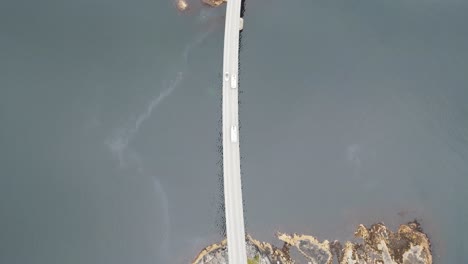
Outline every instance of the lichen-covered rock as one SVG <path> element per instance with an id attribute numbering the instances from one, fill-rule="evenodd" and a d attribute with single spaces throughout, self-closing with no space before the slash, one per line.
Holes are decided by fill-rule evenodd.
<path id="1" fill-rule="evenodd" d="M 329 264 L 337 262 L 343 264 L 432 264 L 432 257 L 430 247 L 430 241 L 417 222 L 410 222 L 399 227 L 398 231 L 394 233 L 381 223 L 375 224 L 368 228 L 363 225 L 359 225 L 355 233 L 356 237 L 363 240 L 355 243 L 348 241 L 343 245 L 338 241 L 329 242 L 328 240 L 321 242 L 316 238 L 309 235 L 277 233 L 278 240 L 283 241 L 282 249 L 268 243 L 255 240 L 250 235 L 246 235 L 247 256 L 250 264 L 286 264 L 303 263 L 290 257 L 290 249 L 298 250 L 306 258 L 308 263 L 321 264 Z M 203 249 L 192 262 L 192 264 L 224 264 L 228 263 L 226 239 L 219 243 L 211 245 Z"/>
<path id="2" fill-rule="evenodd" d="M 368 230 L 365 226 L 360 225 L 354 235 L 363 240 L 363 244 L 348 244 L 344 247 L 343 256 L 340 260 L 340 264 L 362 263 L 359 261 L 364 261 L 363 263 L 402 264 L 407 264 L 411 263 L 418 264 L 432 264 L 432 257 L 430 249 L 430 243 L 426 234 L 424 234 L 418 222 L 412 222 L 405 225 L 401 225 L 396 233 L 391 232 L 384 224 L 373 224 Z"/>
<path id="3" fill-rule="evenodd" d="M 329 241 L 319 242 L 315 237 L 306 235 L 301 235 L 297 234 L 289 235 L 282 233 L 277 233 L 277 238 L 283 241 L 289 246 L 293 246 L 309 261 L 313 263 L 320 264 L 331 264 L 333 260 L 332 259 L 332 253 L 330 249 L 330 245 Z"/>

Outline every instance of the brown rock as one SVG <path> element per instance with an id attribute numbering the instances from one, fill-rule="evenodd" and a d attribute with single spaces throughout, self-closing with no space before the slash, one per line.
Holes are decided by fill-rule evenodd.
<path id="1" fill-rule="evenodd" d="M 213 7 L 216 7 L 221 5 L 222 4 L 227 2 L 227 0 L 202 0 L 202 2 Z"/>

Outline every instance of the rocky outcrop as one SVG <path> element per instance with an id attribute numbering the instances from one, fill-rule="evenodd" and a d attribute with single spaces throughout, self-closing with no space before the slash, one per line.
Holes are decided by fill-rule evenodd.
<path id="1" fill-rule="evenodd" d="M 282 233 L 277 234 L 278 239 L 282 240 L 288 247 L 294 246 L 308 261 L 312 263 L 323 264 L 329 264 L 333 263 L 333 257 L 331 248 L 328 239 L 322 242 L 318 241 L 315 237 L 307 235 L 302 235 L 296 234 L 290 235 Z"/>
<path id="2" fill-rule="evenodd" d="M 227 2 L 227 0 L 202 0 L 202 2 L 213 7 L 216 7 Z"/>
<path id="3" fill-rule="evenodd" d="M 391 232 L 386 226 L 380 223 L 372 225 L 370 228 L 360 225 L 355 233 L 356 238 L 361 238 L 364 242 L 361 244 L 346 243 L 343 251 L 343 255 L 340 260 L 339 264 L 364 263 L 371 263 L 394 264 L 398 263 L 405 264 L 413 263 L 416 264 L 432 264 L 432 257 L 430 247 L 430 242 L 426 234 L 424 234 L 418 222 L 412 222 L 405 225 L 401 225 L 396 233 Z"/>
<path id="4" fill-rule="evenodd" d="M 359 225 L 355 233 L 356 238 L 362 240 L 357 242 L 346 241 L 343 246 L 339 241 L 330 242 L 326 240 L 321 242 L 316 238 L 309 235 L 276 233 L 277 238 L 284 243 L 280 249 L 268 243 L 255 240 L 250 235 L 246 235 L 247 256 L 250 264 L 282 264 L 305 263 L 302 261 L 291 259 L 290 250 L 296 250 L 305 258 L 307 263 L 322 264 L 329 264 L 337 262 L 343 264 L 432 264 L 432 257 L 430 247 L 430 242 L 427 236 L 422 230 L 419 224 L 415 221 L 400 226 L 396 234 L 381 223 L 375 224 L 368 228 L 363 225 Z M 226 239 L 219 243 L 211 245 L 203 249 L 192 262 L 192 264 L 224 264 L 228 263 Z"/>
<path id="5" fill-rule="evenodd" d="M 188 10 L 189 7 L 187 1 L 185 0 L 177 0 L 176 2 L 176 6 L 179 11 L 183 12 L 187 10 Z"/>

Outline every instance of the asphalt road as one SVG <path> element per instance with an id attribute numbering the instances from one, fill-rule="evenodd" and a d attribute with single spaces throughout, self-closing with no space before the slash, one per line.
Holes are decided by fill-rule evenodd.
<path id="1" fill-rule="evenodd" d="M 238 127 L 238 96 L 237 81 L 238 83 L 239 36 L 241 0 L 230 0 L 227 2 L 226 15 L 224 44 L 223 65 L 223 140 L 224 188 L 226 219 L 227 239 L 227 244 L 230 264 L 246 264 L 247 260 L 245 242 L 245 232 L 243 212 L 240 166 L 240 160 Z"/>

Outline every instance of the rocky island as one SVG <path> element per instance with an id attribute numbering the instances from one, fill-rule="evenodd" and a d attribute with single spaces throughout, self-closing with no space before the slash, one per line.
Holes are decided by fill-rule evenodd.
<path id="1" fill-rule="evenodd" d="M 175 7 L 181 12 L 185 12 L 189 10 L 191 8 L 188 2 L 188 0 L 175 0 Z M 227 0 L 199 0 L 204 4 L 213 7 L 217 7 L 227 2 Z"/>
<path id="2" fill-rule="evenodd" d="M 356 242 L 347 241 L 343 244 L 338 241 L 329 242 L 327 239 L 321 242 L 316 238 L 310 235 L 277 233 L 276 237 L 283 242 L 282 247 L 276 247 L 268 243 L 255 240 L 250 235 L 246 235 L 246 241 L 248 260 L 248 264 L 286 264 L 301 263 L 330 264 L 334 263 L 347 264 L 432 264 L 432 257 L 429 239 L 416 220 L 400 226 L 396 232 L 392 232 L 382 223 L 374 224 L 368 228 L 360 224 L 355 232 Z M 228 263 L 226 240 L 206 247 L 193 259 L 192 264 L 224 264 Z M 300 259 L 294 259 L 290 254 L 292 250 L 299 253 Z"/>

